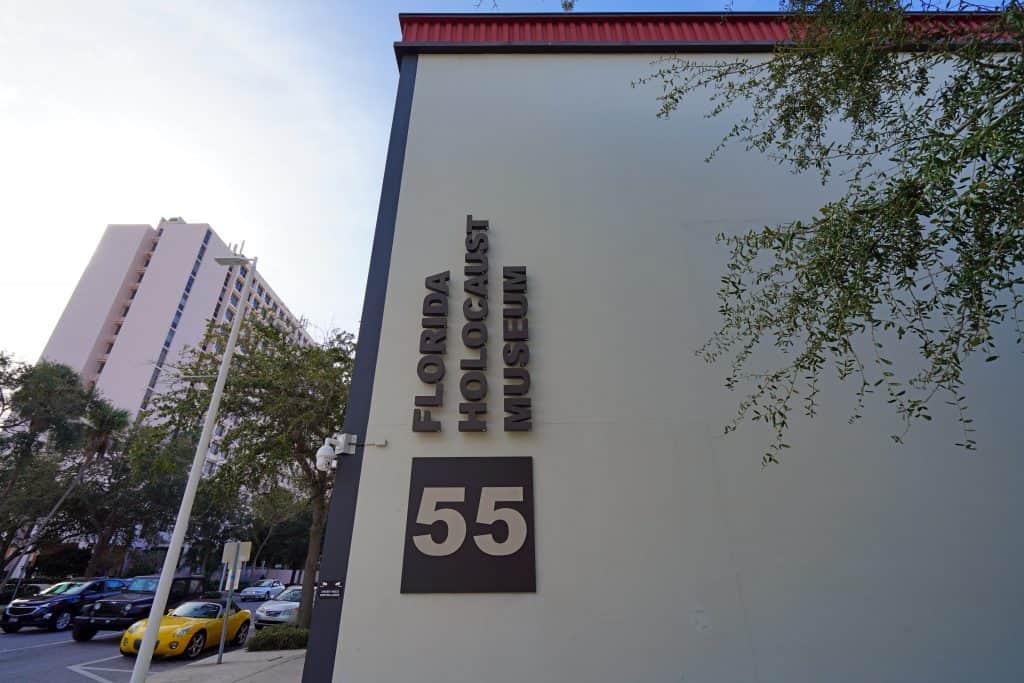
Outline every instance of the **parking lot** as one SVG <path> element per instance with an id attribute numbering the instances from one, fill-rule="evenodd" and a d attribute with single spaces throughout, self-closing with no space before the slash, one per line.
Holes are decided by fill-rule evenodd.
<path id="1" fill-rule="evenodd" d="M 119 632 L 100 632 L 91 641 L 77 642 L 72 639 L 70 631 L 52 632 L 36 629 L 25 629 L 16 633 L 0 633 L 0 680 L 22 683 L 82 683 L 89 680 L 98 683 L 127 683 L 135 659 L 123 656 L 118 651 Z M 185 660 L 179 659 L 154 660 L 151 668 L 153 672 L 170 670 L 184 665 Z M 239 603 L 242 608 L 254 612 L 262 602 Z M 214 647 L 199 657 L 216 657 L 218 651 Z"/>

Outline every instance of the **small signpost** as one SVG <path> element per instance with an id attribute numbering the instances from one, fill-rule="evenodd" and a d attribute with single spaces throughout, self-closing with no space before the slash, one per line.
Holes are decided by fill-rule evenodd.
<path id="1" fill-rule="evenodd" d="M 241 567 L 250 557 L 252 542 L 241 542 L 237 541 L 228 543 L 223 547 L 222 561 L 224 568 L 223 573 L 225 577 L 224 588 L 228 593 L 223 612 L 223 622 L 218 654 L 217 664 L 221 663 L 225 645 L 228 626 L 228 618 L 234 590 L 238 587 Z"/>

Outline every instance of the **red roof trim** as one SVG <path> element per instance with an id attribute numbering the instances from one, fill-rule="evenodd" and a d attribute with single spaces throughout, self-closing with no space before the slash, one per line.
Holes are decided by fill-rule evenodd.
<path id="1" fill-rule="evenodd" d="M 588 13 L 512 14 L 471 13 L 457 14 L 401 14 L 402 41 L 395 44 L 396 54 L 431 52 L 645 52 L 706 51 L 755 52 L 771 50 L 774 45 L 790 38 L 788 14 L 777 12 L 743 13 Z M 941 21 L 967 28 L 979 28 L 989 23 L 995 16 L 983 13 L 914 13 L 914 18 L 925 22 Z"/>

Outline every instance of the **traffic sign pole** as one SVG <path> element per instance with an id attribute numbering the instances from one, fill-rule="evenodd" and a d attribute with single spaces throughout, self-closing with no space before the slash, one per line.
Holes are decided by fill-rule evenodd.
<path id="1" fill-rule="evenodd" d="M 228 597 L 226 601 L 224 609 L 222 630 L 220 640 L 217 662 L 218 666 L 222 662 L 222 658 L 225 647 L 226 636 L 228 628 L 228 616 L 232 600 L 235 583 L 239 569 L 241 553 L 241 543 L 236 542 L 231 574 L 229 575 Z"/>

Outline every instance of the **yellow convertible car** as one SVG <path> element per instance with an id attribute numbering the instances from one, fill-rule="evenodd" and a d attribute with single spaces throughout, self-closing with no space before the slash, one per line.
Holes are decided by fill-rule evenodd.
<path id="1" fill-rule="evenodd" d="M 189 659 L 195 658 L 207 648 L 218 648 L 224 621 L 223 616 L 226 600 L 202 600 L 185 602 L 162 617 L 154 655 L 166 657 L 183 656 Z M 251 612 L 241 609 L 232 601 L 228 609 L 228 628 L 226 642 L 236 645 L 243 645 L 248 637 L 251 621 Z M 138 653 L 147 624 L 148 618 L 135 623 L 125 631 L 120 642 L 120 650 L 123 655 L 130 656 Z"/>

